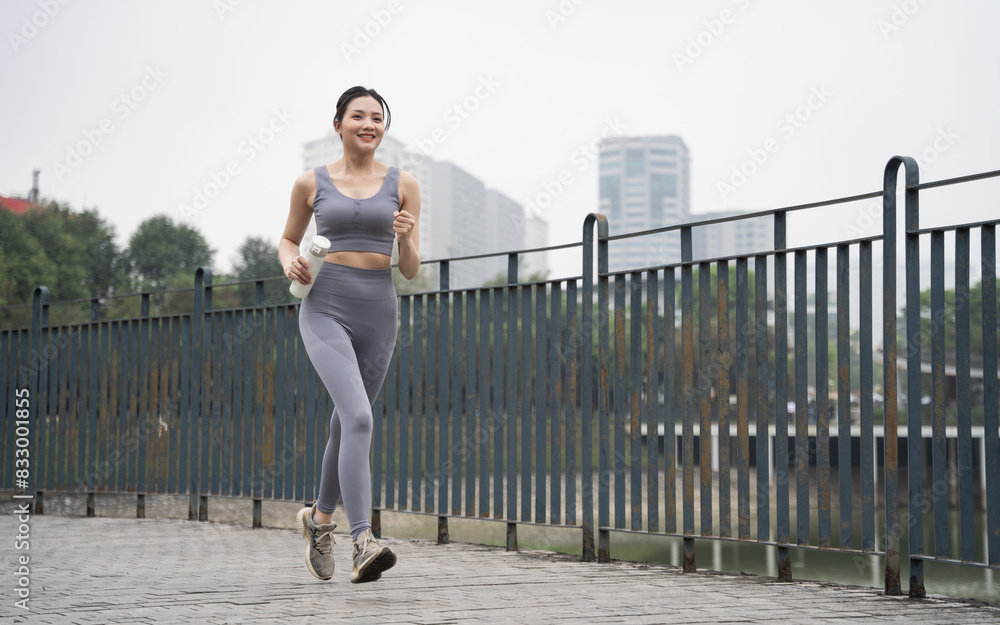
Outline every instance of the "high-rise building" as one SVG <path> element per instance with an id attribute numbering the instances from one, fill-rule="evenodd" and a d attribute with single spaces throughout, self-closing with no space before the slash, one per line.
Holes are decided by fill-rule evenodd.
<path id="1" fill-rule="evenodd" d="M 692 228 L 693 259 L 710 259 L 770 251 L 774 249 L 773 217 L 768 216 L 728 221 Z M 741 215 L 745 211 L 721 211 L 717 212 L 695 214 L 690 216 L 690 221 L 704 221 Z"/>
<path id="2" fill-rule="evenodd" d="M 690 169 L 688 148 L 679 136 L 616 137 L 605 139 L 601 145 L 599 160 L 600 211 L 608 216 L 610 236 L 678 224 L 687 220 L 690 210 Z M 611 271 L 644 267 L 680 261 L 680 236 L 675 231 L 662 236 L 654 235 L 613 241 L 609 245 L 609 267 Z"/>
<path id="3" fill-rule="evenodd" d="M 434 161 L 420 153 L 407 150 L 403 142 L 386 135 L 375 154 L 378 161 L 409 171 L 419 181 L 421 192 L 420 238 L 421 257 L 425 259 L 442 259 L 522 249 L 526 246 L 524 210 L 520 204 L 498 191 L 487 188 L 481 180 L 454 164 Z M 507 257 L 498 257 L 451 263 L 449 281 L 451 288 L 462 288 L 478 286 L 500 274 L 506 275 Z M 304 170 L 341 159 L 342 143 L 338 135 L 331 131 L 327 136 L 304 144 Z M 531 273 L 546 271 L 544 254 L 535 254 Z M 540 224 L 534 224 L 531 248 L 545 246 L 547 242 L 538 238 Z M 307 240 L 316 232 L 313 222 L 307 232 Z"/>

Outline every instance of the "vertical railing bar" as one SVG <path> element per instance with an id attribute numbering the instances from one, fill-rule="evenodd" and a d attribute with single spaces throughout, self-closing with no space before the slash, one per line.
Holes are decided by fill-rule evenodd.
<path id="1" fill-rule="evenodd" d="M 424 326 L 427 332 L 425 355 L 426 360 L 425 379 L 425 399 L 424 424 L 425 428 L 424 453 L 423 496 L 424 512 L 429 513 L 434 512 L 436 495 L 433 482 L 438 478 L 437 449 L 438 440 L 434 433 L 443 425 L 440 420 L 442 399 L 440 394 L 443 363 L 438 360 L 439 346 L 444 330 L 439 303 L 444 294 L 428 294 Z"/>
<path id="2" fill-rule="evenodd" d="M 862 551 L 874 551 L 876 547 L 875 536 L 875 495 L 874 480 L 875 474 L 874 417 L 873 324 L 873 263 L 871 242 L 863 242 L 860 246 L 859 269 L 859 296 L 860 326 L 859 332 L 860 418 L 860 457 L 861 479 L 862 529 Z"/>
<path id="3" fill-rule="evenodd" d="M 414 425 L 413 412 L 411 408 L 413 387 L 410 376 L 413 372 L 414 345 L 415 341 L 413 328 L 411 324 L 411 310 L 414 296 L 402 296 L 399 301 L 400 307 L 399 390 L 399 404 L 398 485 L 398 496 L 397 509 L 401 511 L 408 509 L 409 501 L 409 472 L 410 428 Z"/>
<path id="4" fill-rule="evenodd" d="M 493 518 L 504 518 L 504 434 L 506 431 L 507 501 L 507 522 L 514 523 L 517 519 L 517 443 L 518 407 L 517 403 L 518 323 L 517 315 L 518 289 L 515 285 L 494 292 L 493 305 L 493 407 L 494 418 L 501 418 L 506 429 L 495 432 L 493 438 Z M 503 307 L 506 303 L 507 309 L 507 343 L 503 339 Z M 506 399 L 494 389 L 503 388 L 504 379 L 507 385 Z M 516 284 L 508 277 L 508 283 Z M 502 294 L 505 300 L 499 299 Z"/>
<path id="5" fill-rule="evenodd" d="M 807 300 L 807 256 L 805 250 L 796 250 L 795 255 L 794 278 L 794 355 L 795 377 L 795 448 L 797 489 L 796 498 L 797 544 L 805 545 L 810 543 L 810 498 L 809 469 L 810 463 L 808 421 L 808 361 Z"/>
<path id="6" fill-rule="evenodd" d="M 417 512 L 423 508 L 424 462 L 423 443 L 426 430 L 426 421 L 429 417 L 426 402 L 426 390 L 428 371 L 426 360 L 428 333 L 428 326 L 424 295 L 416 295 L 413 300 L 413 379 L 412 383 L 413 395 L 413 424 L 411 436 L 411 451 L 410 510 Z"/>
<path id="7" fill-rule="evenodd" d="M 601 245 L 598 252 L 599 265 L 597 278 L 598 294 L 598 387 L 597 391 L 598 411 L 598 528 L 606 528 L 610 526 L 610 490 L 611 472 L 610 429 L 609 415 L 611 396 L 610 381 L 613 354 L 610 339 L 611 330 L 609 317 L 610 295 L 609 291 L 610 283 L 606 265 L 601 268 L 601 250 L 607 248 Z M 610 562 L 610 552 L 609 535 L 606 529 L 599 529 L 598 562 Z M 592 432 L 584 432 L 588 436 L 592 436 Z"/>
<path id="8" fill-rule="evenodd" d="M 682 401 L 683 429 L 682 440 L 683 462 L 683 505 L 684 545 L 683 572 L 693 572 L 696 568 L 694 548 L 694 475 L 693 462 L 694 458 L 693 425 L 695 414 L 694 347 L 694 324 L 693 309 L 694 293 L 692 255 L 692 228 L 681 228 L 681 258 L 684 263 L 681 269 L 682 325 Z"/>
<path id="9" fill-rule="evenodd" d="M 945 364 L 944 289 L 944 231 L 937 230 L 931 233 L 931 288 L 930 327 L 932 382 L 932 442 L 934 551 L 935 557 L 942 558 L 948 557 L 949 542 L 948 521 L 947 439 L 945 405 Z M 917 385 L 918 394 L 908 396 L 907 407 L 909 420 L 920 418 L 921 395 Z"/>
<path id="10" fill-rule="evenodd" d="M 521 299 L 520 331 L 521 351 L 518 366 L 520 374 L 520 384 L 518 394 L 520 398 L 520 409 L 519 413 L 521 450 L 520 459 L 521 474 L 520 478 L 521 512 L 520 520 L 532 521 L 531 503 L 532 499 L 532 484 L 531 480 L 532 464 L 532 377 L 528 364 L 533 362 L 532 355 L 532 300 L 533 292 L 532 287 L 526 285 L 518 289 Z"/>
<path id="11" fill-rule="evenodd" d="M 451 362 L 451 403 L 448 420 L 451 425 L 451 450 L 452 454 L 450 463 L 445 463 L 452 486 L 450 508 L 451 514 L 458 516 L 462 514 L 462 506 L 463 484 L 471 479 L 472 472 L 463 471 L 463 454 L 473 435 L 473 428 L 466 429 L 463 439 L 464 398 L 462 394 L 463 386 L 463 373 L 474 366 L 474 360 L 466 360 L 464 346 L 464 318 L 465 300 L 475 296 L 471 293 L 453 292 L 451 296 L 450 310 L 452 334 L 450 347 L 441 359 Z"/>
<path id="12" fill-rule="evenodd" d="M 961 557 L 962 561 L 971 562 L 975 560 L 974 498 L 972 442 L 971 435 L 971 383 L 970 286 L 970 231 L 968 227 L 957 228 L 955 235 L 955 286 L 957 406 L 958 416 L 958 463 Z"/>
<path id="13" fill-rule="evenodd" d="M 547 394 L 549 379 L 546 363 L 547 359 L 548 345 L 547 301 L 545 284 L 539 284 L 535 287 L 535 338 L 533 342 L 535 354 L 534 380 L 535 392 L 534 420 L 535 434 L 535 495 L 535 514 L 534 519 L 536 523 L 544 523 L 546 516 L 546 479 L 549 472 L 546 461 L 547 449 L 546 430 L 554 422 L 547 406 Z"/>
<path id="14" fill-rule="evenodd" d="M 767 541 L 771 540 L 770 521 L 770 451 L 769 386 L 767 296 L 767 255 L 756 255 L 754 259 L 755 301 L 754 305 L 755 319 L 754 325 L 756 378 L 756 414 L 755 425 L 757 496 L 757 539 Z"/>
<path id="15" fill-rule="evenodd" d="M 643 519 L 641 434 L 642 410 L 640 406 L 641 391 L 643 387 L 642 378 L 642 348 L 641 337 L 643 324 L 641 323 L 643 286 L 641 272 L 632 272 L 629 277 L 630 297 L 628 316 L 630 338 L 629 355 L 630 368 L 629 375 L 630 424 L 629 439 L 630 465 L 630 500 L 631 530 L 642 530 Z M 648 395 L 653 386 L 649 382 L 645 387 Z"/>
<path id="16" fill-rule="evenodd" d="M 737 441 L 738 459 L 737 476 L 738 498 L 737 502 L 738 512 L 738 536 L 740 540 L 750 540 L 749 443 L 749 374 L 748 370 L 749 332 L 749 309 L 748 262 L 747 257 L 739 257 L 736 264 L 737 293 L 736 298 L 737 315 L 736 328 L 737 332 L 736 361 L 737 391 Z"/>
<path id="17" fill-rule="evenodd" d="M 501 394 L 502 385 L 490 382 L 491 375 L 490 358 L 503 344 L 491 342 L 490 325 L 491 318 L 498 323 L 502 322 L 495 315 L 491 316 L 491 289 L 481 289 L 479 293 L 479 368 L 477 395 L 479 405 L 477 430 L 489 434 L 482 437 L 483 445 L 477 445 L 479 469 L 479 499 L 478 516 L 489 517 L 491 496 L 489 473 L 491 459 L 490 444 L 498 445 L 497 439 L 502 439 L 502 423 L 499 412 L 492 411 L 490 400 L 492 395 L 495 403 Z"/>
<path id="18" fill-rule="evenodd" d="M 852 516 L 853 512 L 852 495 L 852 447 L 850 403 L 851 393 L 850 334 L 850 247 L 846 243 L 837 246 L 837 403 L 838 413 L 838 468 L 840 524 L 839 541 L 841 549 L 853 548 L 853 539 Z"/>
<path id="19" fill-rule="evenodd" d="M 905 208 L 906 310 L 907 396 L 919 399 L 921 382 L 919 236 L 911 233 L 919 229 L 919 193 L 914 187 L 920 182 L 916 161 L 908 157 L 893 157 L 886 166 L 883 194 L 883 279 L 884 301 L 883 357 L 885 400 L 885 433 L 886 595 L 901 595 L 899 551 L 900 540 L 904 531 L 900 523 L 898 481 L 898 417 L 896 319 L 896 182 L 897 171 L 900 164 L 905 166 Z M 923 553 L 923 515 L 922 502 L 923 471 L 907 471 L 909 486 L 909 517 L 906 529 L 910 556 Z M 915 416 L 907 410 L 907 465 L 923 467 L 923 445 L 920 412 Z M 923 560 L 910 557 L 909 562 L 909 597 L 924 598 Z"/>
<path id="20" fill-rule="evenodd" d="M 646 318 L 646 364 L 648 380 L 647 386 L 646 417 L 647 497 L 647 532 L 659 532 L 659 429 L 661 408 L 659 402 L 661 387 L 658 363 L 659 359 L 660 330 L 659 315 L 659 287 L 658 270 L 647 271 Z"/>
<path id="21" fill-rule="evenodd" d="M 790 525 L 789 492 L 790 478 L 788 444 L 788 385 L 787 376 L 788 366 L 787 265 L 786 212 L 777 212 L 774 217 L 774 309 L 775 361 L 774 365 L 775 393 L 775 467 L 777 526 L 776 540 L 781 545 L 788 545 L 790 541 Z M 779 581 L 792 581 L 792 572 L 790 548 L 779 546 L 776 552 Z"/>
<path id="22" fill-rule="evenodd" d="M 574 280 L 567 283 L 566 311 L 566 337 L 567 370 L 565 400 L 566 411 L 565 420 L 565 464 L 566 486 L 565 496 L 566 500 L 566 525 L 573 525 L 577 524 L 576 505 L 577 451 L 579 447 L 578 418 L 576 407 L 581 400 L 579 392 L 578 346 L 582 345 L 579 339 L 581 332 L 577 319 L 577 284 Z M 586 348 L 590 350 L 592 346 L 587 343 Z"/>
<path id="23" fill-rule="evenodd" d="M 624 529 L 626 521 L 625 431 L 626 405 L 627 392 L 625 388 L 626 350 L 625 346 L 626 300 L 626 275 L 616 274 L 614 280 L 615 305 L 614 310 L 614 356 L 615 368 L 614 372 L 612 425 L 614 433 L 612 467 L 614 474 L 614 497 L 615 529 Z"/>
<path id="24" fill-rule="evenodd" d="M 718 341 L 717 356 L 719 360 L 717 407 L 718 417 L 719 485 L 719 536 L 726 538 L 732 537 L 731 493 L 731 445 L 729 412 L 730 408 L 730 380 L 731 354 L 729 312 L 729 262 L 724 260 L 716 264 L 717 286 L 717 331 Z"/>
<path id="25" fill-rule="evenodd" d="M 698 267 L 699 277 L 698 297 L 699 301 L 699 313 L 698 332 L 700 353 L 699 366 L 696 382 L 700 417 L 699 428 L 700 508 L 701 534 L 705 536 L 713 536 L 713 524 L 712 495 L 713 491 L 712 474 L 712 391 L 713 385 L 712 372 L 717 370 L 717 363 L 713 358 L 710 321 L 711 297 L 711 262 L 701 262 Z"/>
<path id="26" fill-rule="evenodd" d="M 984 406 L 984 458 L 986 473 L 986 496 L 987 510 L 985 522 L 988 539 L 987 560 L 991 566 L 1000 565 L 1000 479 L 995 479 L 1000 473 L 1000 428 L 998 422 L 998 375 L 997 324 L 996 244 L 995 225 L 983 226 L 981 234 L 982 276 L 982 318 Z"/>
<path id="27" fill-rule="evenodd" d="M 451 349 L 454 330 L 451 317 L 451 297 L 449 279 L 449 263 L 445 261 L 439 265 L 439 285 L 442 292 L 438 297 L 439 325 L 437 353 L 438 385 L 437 401 L 438 441 L 436 476 L 439 481 L 437 508 L 439 517 L 446 517 L 451 509 L 449 505 L 449 487 L 453 481 L 458 484 L 461 480 L 452 475 L 449 453 L 449 442 L 453 429 L 460 438 L 461 432 L 460 423 L 456 428 L 452 421 L 451 386 L 452 375 L 451 370 L 457 367 L 460 354 L 453 354 Z M 456 316 L 455 326 L 461 326 L 460 317 Z M 459 412 L 455 406 L 455 413 Z"/>
<path id="28" fill-rule="evenodd" d="M 664 531 L 668 533 L 677 533 L 676 515 L 676 411 L 678 405 L 676 354 L 676 339 L 675 335 L 676 313 L 676 271 L 672 268 L 664 269 L 664 342 L 665 346 L 664 385 L 665 406 L 664 411 L 664 486 L 665 524 Z"/>
<path id="29" fill-rule="evenodd" d="M 817 443 L 817 473 L 819 546 L 823 548 L 831 547 L 832 522 L 829 423 L 829 362 L 828 249 L 824 247 L 818 247 L 815 256 L 816 265 L 815 280 L 815 350 L 816 358 L 815 367 Z"/>
<path id="30" fill-rule="evenodd" d="M 477 410 L 477 393 L 482 392 L 477 386 L 477 380 L 482 380 L 483 361 L 477 357 L 477 344 L 481 353 L 486 352 L 488 347 L 488 339 L 484 337 L 477 342 L 477 297 L 486 291 L 469 291 L 465 298 L 465 342 L 466 346 L 465 371 L 465 397 L 466 437 L 462 452 L 465 456 L 465 516 L 470 517 L 476 516 L 476 491 L 477 461 L 483 466 L 486 461 L 485 453 L 489 440 L 485 426 L 487 415 L 487 410 Z M 480 491 L 480 500 L 484 499 L 488 500 L 488 492 Z"/>
<path id="31" fill-rule="evenodd" d="M 562 305 L 562 282 L 554 282 L 551 288 L 550 295 L 548 336 L 549 354 L 549 401 L 550 445 L 549 454 L 550 476 L 550 506 L 549 517 L 551 525 L 559 525 L 562 518 L 562 482 L 564 475 L 568 482 L 576 480 L 573 472 L 563 471 L 562 449 L 564 437 L 563 432 L 571 426 L 565 416 L 566 407 L 563 398 L 565 387 L 560 357 L 565 351 L 566 344 L 563 340 Z"/>

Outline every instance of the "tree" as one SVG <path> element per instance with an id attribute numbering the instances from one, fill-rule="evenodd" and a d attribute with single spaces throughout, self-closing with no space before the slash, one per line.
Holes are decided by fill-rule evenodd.
<path id="1" fill-rule="evenodd" d="M 130 239 L 124 256 L 130 275 L 131 287 L 138 291 L 152 291 L 166 289 L 172 277 L 179 274 L 186 277 L 184 284 L 193 284 L 196 269 L 201 266 L 212 266 L 214 253 L 200 233 L 186 224 L 175 224 L 168 215 L 157 215 L 142 222 Z"/>
<path id="2" fill-rule="evenodd" d="M 268 305 L 296 302 L 296 299 L 288 292 L 289 281 L 284 278 L 278 256 L 278 247 L 262 237 L 250 237 L 245 240 L 238 250 L 238 257 L 235 262 L 233 280 L 238 282 L 272 278 L 281 278 L 276 280 L 265 280 L 264 285 L 264 302 Z M 251 305 L 255 302 L 256 285 L 251 283 L 238 285 L 237 290 L 240 301 L 245 305 Z"/>

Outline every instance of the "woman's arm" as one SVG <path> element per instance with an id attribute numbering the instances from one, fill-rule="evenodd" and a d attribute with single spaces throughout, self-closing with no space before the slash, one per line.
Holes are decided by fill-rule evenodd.
<path id="1" fill-rule="evenodd" d="M 398 266 L 401 273 L 407 280 L 412 280 L 416 275 L 420 267 L 419 244 L 419 230 L 420 196 L 418 183 L 412 175 L 405 171 L 400 173 L 400 210 L 395 213 L 393 228 L 396 233 L 399 253 L 398 258 Z"/>
<path id="2" fill-rule="evenodd" d="M 308 263 L 300 254 L 300 243 L 307 228 L 312 215 L 312 209 L 308 203 L 315 190 L 315 178 L 311 170 L 302 174 L 296 179 L 291 193 L 290 206 L 285 228 L 278 247 L 279 260 L 283 268 L 284 275 L 291 280 L 297 280 L 304 284 L 310 284 L 312 280 Z"/>

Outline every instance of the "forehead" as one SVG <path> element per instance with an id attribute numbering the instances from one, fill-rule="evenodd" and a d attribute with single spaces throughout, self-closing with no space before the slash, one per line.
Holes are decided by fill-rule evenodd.
<path id="1" fill-rule="evenodd" d="M 382 107 L 376 99 L 368 94 L 363 96 L 360 96 L 349 102 L 346 108 L 347 108 L 348 112 L 355 111 L 361 111 L 367 113 L 375 113 L 381 115 L 383 112 Z"/>

